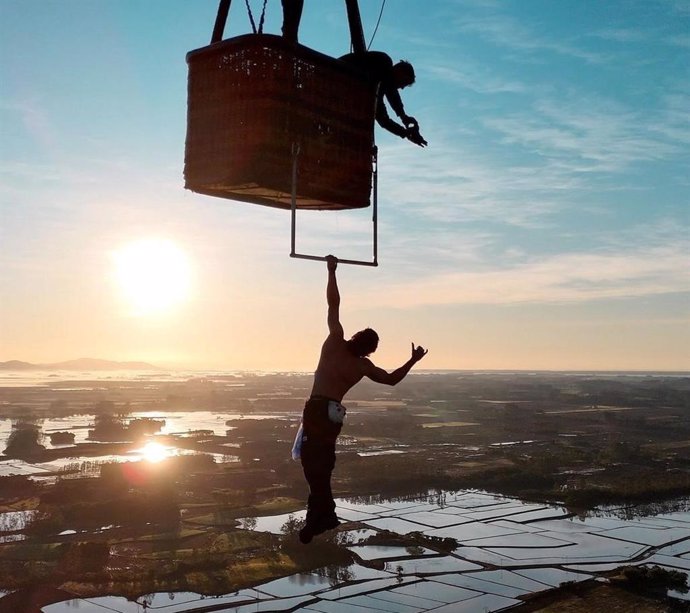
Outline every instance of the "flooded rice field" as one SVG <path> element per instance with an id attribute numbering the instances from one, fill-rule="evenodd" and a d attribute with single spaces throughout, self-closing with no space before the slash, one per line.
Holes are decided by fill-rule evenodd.
<path id="1" fill-rule="evenodd" d="M 342 522 L 337 538 L 361 562 L 338 568 L 327 567 L 308 573 L 299 573 L 222 596 L 206 596 L 189 592 L 149 594 L 134 601 L 112 596 L 64 601 L 47 606 L 44 613 L 70 613 L 104 609 L 121 613 L 211 611 L 239 613 L 278 611 L 377 613 L 381 611 L 454 613 L 507 610 L 522 603 L 521 597 L 549 590 L 567 582 L 595 581 L 600 574 L 623 565 L 656 565 L 690 574 L 690 512 L 683 510 L 633 517 L 635 508 L 610 508 L 587 517 L 576 517 L 559 505 L 542 505 L 476 491 L 440 492 L 410 500 L 362 502 L 350 499 L 337 499 L 337 513 Z M 447 553 L 424 547 L 361 544 L 368 538 L 384 530 L 402 535 L 417 532 L 430 537 L 453 537 L 460 545 Z M 303 513 L 247 518 L 241 523 L 250 530 L 283 533 L 287 522 L 302 519 Z M 673 597 L 688 600 L 688 594 L 674 592 Z"/>
<path id="2" fill-rule="evenodd" d="M 30 453 L 8 453 L 0 458 L 0 477 L 25 489 L 26 494 L 8 495 L 0 512 L 0 550 L 7 587 L 23 586 L 49 569 L 59 578 L 44 584 L 64 591 L 47 595 L 40 609 L 46 613 L 103 611 L 127 612 L 296 611 L 374 613 L 382 611 L 480 612 L 509 610 L 564 584 L 607 585 L 608 573 L 624 565 L 661 567 L 687 575 L 690 571 L 690 514 L 687 500 L 690 427 L 686 409 L 690 379 L 542 375 L 538 377 L 457 373 L 416 375 L 390 393 L 363 384 L 348 402 L 347 423 L 339 440 L 333 484 L 341 526 L 305 548 L 295 538 L 307 493 L 300 466 L 288 455 L 311 382 L 310 374 L 226 374 L 182 375 L 141 373 L 124 378 L 105 373 L 67 380 L 50 374 L 39 381 L 26 374 L 0 377 L 0 451 L 8 449 L 21 429 Z M 107 560 L 88 586 L 69 568 L 82 543 L 103 545 Z M 157 482 L 171 486 L 160 490 L 160 508 L 169 511 L 166 525 L 144 501 Z M 104 508 L 98 484 L 121 484 L 118 474 L 129 480 Z M 676 501 L 665 505 L 619 504 L 619 500 Z M 118 577 L 117 588 L 103 589 L 103 580 Z M 0 593 L 0 608 L 17 595 Z M 671 592 L 675 600 L 688 600 L 687 594 Z M 263 564 L 261 574 L 244 574 Z M 115 461 L 118 472 L 103 468 Z"/>

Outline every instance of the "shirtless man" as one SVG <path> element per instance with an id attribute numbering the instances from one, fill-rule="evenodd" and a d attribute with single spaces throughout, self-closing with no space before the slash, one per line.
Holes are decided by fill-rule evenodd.
<path id="1" fill-rule="evenodd" d="M 331 486 L 331 476 L 335 463 L 335 444 L 344 419 L 345 409 L 340 403 L 347 392 L 364 377 L 381 384 L 396 385 L 406 376 L 414 364 L 423 358 L 429 351 L 412 343 L 411 356 L 407 362 L 392 372 L 388 372 L 374 365 L 367 357 L 376 350 L 379 338 L 376 332 L 369 328 L 358 332 L 346 342 L 339 316 L 340 297 L 336 278 L 337 258 L 328 255 L 327 262 L 328 273 L 327 294 L 329 335 L 323 344 L 310 397 L 305 406 L 302 419 L 303 431 L 301 442 L 301 462 L 310 490 L 307 507 L 306 525 L 299 533 L 301 543 L 309 543 L 314 536 L 338 526 Z"/>

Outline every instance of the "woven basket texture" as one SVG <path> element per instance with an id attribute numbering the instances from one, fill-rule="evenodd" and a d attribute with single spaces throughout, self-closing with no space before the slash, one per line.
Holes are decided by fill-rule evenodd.
<path id="1" fill-rule="evenodd" d="M 373 135 L 376 98 L 374 86 L 347 64 L 299 45 L 291 45 L 275 35 L 246 35 L 223 41 L 189 53 L 187 59 L 189 69 L 187 133 L 185 152 L 185 187 L 199 193 L 282 208 L 291 207 L 293 148 L 298 146 L 297 207 L 301 209 L 330 209 L 361 208 L 369 205 L 371 191 Z"/>

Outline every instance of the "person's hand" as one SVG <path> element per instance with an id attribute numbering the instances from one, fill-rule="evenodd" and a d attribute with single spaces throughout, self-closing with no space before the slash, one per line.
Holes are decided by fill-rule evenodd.
<path id="1" fill-rule="evenodd" d="M 406 128 L 409 129 L 418 130 L 419 126 L 418 122 L 415 117 L 406 115 L 402 118 L 402 120 Z"/>
<path id="2" fill-rule="evenodd" d="M 427 142 L 421 135 L 418 128 L 409 128 L 406 137 L 407 139 L 421 147 L 427 146 Z"/>
<path id="3" fill-rule="evenodd" d="M 412 359 L 416 362 L 420 361 L 428 352 L 428 349 L 425 349 L 421 346 L 415 347 L 413 341 L 411 344 Z"/>
<path id="4" fill-rule="evenodd" d="M 327 257 L 326 255 L 327 268 L 329 272 L 333 272 L 336 270 L 338 261 L 336 257 L 332 255 L 328 255 Z"/>

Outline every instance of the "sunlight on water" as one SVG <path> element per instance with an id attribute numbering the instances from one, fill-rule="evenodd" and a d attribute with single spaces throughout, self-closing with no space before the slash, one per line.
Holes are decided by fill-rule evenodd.
<path id="1" fill-rule="evenodd" d="M 141 455 L 141 458 L 151 463 L 157 463 L 175 454 L 175 448 L 169 446 L 165 446 L 155 442 L 147 442 L 143 447 L 132 451 L 133 454 Z"/>

